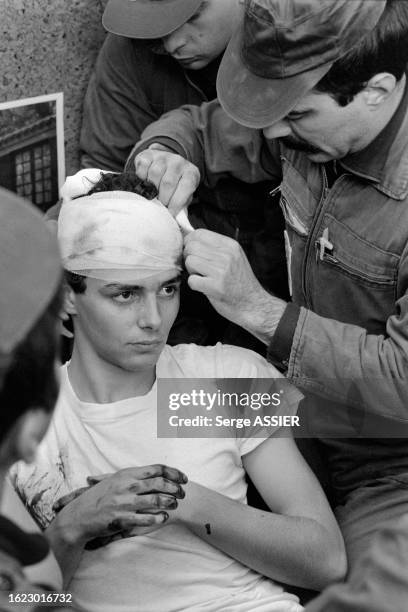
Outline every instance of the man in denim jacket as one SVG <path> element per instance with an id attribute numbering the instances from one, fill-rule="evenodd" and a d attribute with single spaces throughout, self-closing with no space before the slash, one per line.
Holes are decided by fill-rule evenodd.
<path id="1" fill-rule="evenodd" d="M 272 177 L 281 193 L 281 205 L 286 218 L 287 253 L 292 286 L 292 303 L 287 304 L 261 290 L 238 244 L 202 229 L 187 236 L 185 250 L 190 287 L 206 294 L 219 312 L 244 327 L 269 346 L 269 357 L 287 369 L 288 378 L 310 394 L 304 417 L 305 434 L 318 438 L 318 447 L 329 470 L 337 512 L 347 544 L 351 570 L 360 565 L 374 533 L 391 524 L 408 510 L 407 372 L 408 354 L 408 97 L 405 72 L 408 55 L 408 3 L 404 0 L 321 0 L 247 0 L 243 25 L 230 42 L 218 76 L 218 96 L 224 111 L 215 103 L 173 112 L 148 128 L 129 160 L 141 177 L 150 179 L 160 187 L 159 197 L 176 213 L 199 182 L 198 166 L 204 178 L 210 166 L 213 181 L 231 173 L 252 183 Z M 180 156 L 144 149 L 165 137 Z"/>

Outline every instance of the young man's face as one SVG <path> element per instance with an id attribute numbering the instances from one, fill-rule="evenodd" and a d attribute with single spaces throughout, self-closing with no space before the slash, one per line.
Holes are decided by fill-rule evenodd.
<path id="1" fill-rule="evenodd" d="M 179 291 L 180 281 L 178 271 L 157 274 L 136 284 L 128 284 L 109 282 L 86 277 L 86 291 L 81 294 L 73 294 L 75 302 L 75 339 L 93 355 L 105 362 L 130 372 L 150 371 L 154 367 L 165 344 L 179 308 Z"/>
<path id="2" fill-rule="evenodd" d="M 267 139 L 279 138 L 290 148 L 302 151 L 314 162 L 320 163 L 343 158 L 348 154 L 361 149 L 367 144 L 365 140 L 367 132 L 367 111 L 361 93 L 356 95 L 352 102 L 343 108 L 329 95 L 312 91 L 304 96 L 296 106 L 283 120 L 263 129 L 263 133 Z"/>
<path id="3" fill-rule="evenodd" d="M 176 30 L 161 40 L 165 50 L 186 69 L 197 70 L 203 68 L 222 53 L 225 49 L 237 24 L 242 8 L 237 0 L 204 0 L 194 15 Z"/>

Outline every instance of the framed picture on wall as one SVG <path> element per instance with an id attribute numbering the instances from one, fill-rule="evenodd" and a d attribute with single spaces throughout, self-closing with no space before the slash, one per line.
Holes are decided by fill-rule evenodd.
<path id="1" fill-rule="evenodd" d="M 59 190 L 65 179 L 63 111 L 63 93 L 56 93 L 42 96 L 0 103 L 0 185 L 16 193 L 29 200 L 40 209 L 44 211 L 57 202 Z"/>

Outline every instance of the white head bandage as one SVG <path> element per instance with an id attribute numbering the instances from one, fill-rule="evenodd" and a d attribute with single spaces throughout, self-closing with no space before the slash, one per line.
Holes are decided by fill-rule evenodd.
<path id="1" fill-rule="evenodd" d="M 72 272 L 99 279 L 110 281 L 127 282 L 141 280 L 158 273 L 169 271 L 181 271 L 182 237 L 178 224 L 165 207 L 157 199 L 149 200 L 134 193 L 118 191 L 96 193 L 73 200 L 65 199 L 61 209 L 58 221 L 58 236 L 64 269 Z"/>
<path id="2" fill-rule="evenodd" d="M 79 171 L 74 175 L 67 177 L 65 182 L 60 191 L 60 195 L 64 203 L 78 197 L 86 195 L 101 178 L 102 174 L 120 174 L 115 172 L 110 172 L 95 168 L 87 168 Z M 195 229 L 194 228 L 188 219 L 186 208 L 184 208 L 174 217 L 185 235 L 191 232 Z"/>
<path id="3" fill-rule="evenodd" d="M 110 172 L 95 168 L 87 168 L 78 171 L 75 175 L 68 176 L 60 190 L 60 196 L 64 203 L 78 197 L 87 195 L 91 190 L 99 181 L 103 174 L 118 174 L 120 173 Z"/>

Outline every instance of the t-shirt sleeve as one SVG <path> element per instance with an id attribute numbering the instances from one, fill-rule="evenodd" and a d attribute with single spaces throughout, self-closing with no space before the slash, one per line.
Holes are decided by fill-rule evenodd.
<path id="1" fill-rule="evenodd" d="M 291 428 L 292 418 L 296 416 L 299 404 L 304 395 L 291 383 L 271 364 L 266 361 L 263 357 L 252 351 L 237 347 L 222 345 L 224 377 L 227 381 L 226 384 L 234 387 L 231 392 L 236 391 L 238 399 L 238 405 L 230 408 L 229 417 L 237 416 L 248 419 L 250 423 L 241 428 L 233 427 L 241 457 L 250 452 L 262 444 L 264 440 L 273 436 L 292 436 Z"/>
<path id="2" fill-rule="evenodd" d="M 235 429 L 236 439 L 240 454 L 242 456 L 252 451 L 270 437 L 292 437 L 292 433 L 293 417 L 296 417 L 299 403 L 303 395 L 285 379 L 283 379 L 283 385 L 281 379 L 277 379 L 272 386 L 267 390 L 261 391 L 257 390 L 250 393 L 252 398 L 257 398 L 261 392 L 266 399 L 268 395 L 272 398 L 270 404 L 254 409 L 251 407 L 244 412 L 248 417 L 250 424 L 241 429 Z M 256 406 L 260 403 L 255 401 Z"/>

